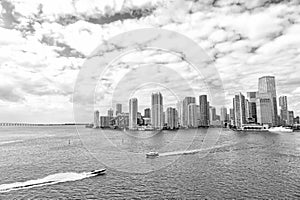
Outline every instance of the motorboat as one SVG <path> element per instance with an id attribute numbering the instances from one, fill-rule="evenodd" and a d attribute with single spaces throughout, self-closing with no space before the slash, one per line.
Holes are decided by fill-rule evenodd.
<path id="1" fill-rule="evenodd" d="M 93 175 L 98 175 L 96 176 L 101 175 L 105 174 L 106 170 L 107 169 L 101 169 L 99 170 L 92 170 L 90 173 Z"/>
<path id="2" fill-rule="evenodd" d="M 268 130 L 269 132 L 278 133 L 289 133 L 293 132 L 293 129 L 292 129 L 288 127 L 284 127 L 280 126 L 281 127 L 277 127 L 269 128 Z"/>
<path id="3" fill-rule="evenodd" d="M 150 153 L 146 153 L 146 157 L 148 158 L 152 158 L 160 156 L 159 155 L 159 153 L 157 152 L 148 152 Z"/>

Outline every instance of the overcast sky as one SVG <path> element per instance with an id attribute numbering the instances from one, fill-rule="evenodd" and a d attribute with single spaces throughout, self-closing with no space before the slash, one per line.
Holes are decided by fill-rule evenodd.
<path id="1" fill-rule="evenodd" d="M 256 91 L 259 77 L 266 75 L 272 75 L 276 76 L 277 96 L 288 95 L 288 105 L 290 110 L 294 110 L 297 116 L 300 112 L 300 0 L 277 1 L 265 0 L 229 0 L 177 1 L 157 0 L 153 1 L 133 0 L 22 0 L 2 0 L 0 7 L 1 14 L 0 25 L 0 122 L 73 122 L 73 90 L 78 73 L 87 57 L 100 45 L 112 37 L 125 32 L 143 28 L 161 28 L 174 31 L 186 36 L 200 45 L 213 62 L 223 83 L 226 99 L 224 103 L 230 108 L 234 92 L 239 92 Z M 146 51 L 131 53 L 117 60 L 111 67 L 110 78 L 103 89 L 98 87 L 96 93 L 96 103 L 102 114 L 111 106 L 105 104 L 112 98 L 105 94 L 116 95 L 106 90 L 117 91 L 118 82 L 127 84 L 120 86 L 129 87 L 137 83 L 129 83 L 136 76 L 142 78 L 150 75 L 137 67 L 152 63 L 154 69 L 159 71 L 163 74 L 161 78 L 175 86 L 181 87 L 175 75 L 166 76 L 165 67 L 171 64 L 178 67 L 177 72 L 186 79 L 199 94 L 208 92 L 198 77 L 192 77 L 193 71 L 189 70 L 189 63 L 184 63 L 175 56 L 167 53 Z M 177 95 L 170 97 L 171 91 L 150 84 L 139 87 L 135 94 L 127 94 L 144 98 L 149 92 L 149 103 L 152 90 L 166 90 L 166 103 L 174 104 Z M 144 104 L 146 100 L 139 99 L 139 103 Z M 133 70 L 133 74 L 126 76 L 128 72 Z M 92 112 L 90 118 L 85 121 L 92 120 Z"/>

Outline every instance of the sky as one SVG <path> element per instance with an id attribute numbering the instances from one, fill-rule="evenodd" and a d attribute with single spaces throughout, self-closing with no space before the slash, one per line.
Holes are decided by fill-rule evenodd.
<path id="1" fill-rule="evenodd" d="M 225 99 L 221 102 L 215 101 L 217 107 L 223 104 L 229 108 L 234 94 L 238 92 L 257 91 L 258 77 L 272 75 L 276 77 L 277 96 L 287 95 L 289 110 L 293 110 L 296 116 L 300 114 L 300 0 L 294 0 L 205 0 L 201 1 L 165 0 L 100 0 L 2 0 L 0 6 L 0 122 L 9 122 L 54 123 L 74 121 L 74 92 L 79 75 L 93 52 L 112 38 L 127 32 L 147 28 L 157 28 L 176 32 L 190 39 L 199 45 L 211 61 L 210 65 L 214 67 L 222 83 Z M 172 106 L 185 95 L 197 96 L 209 92 L 214 82 L 194 71 L 193 66 L 179 55 L 159 50 L 132 51 L 115 59 L 101 76 L 96 76 L 97 85 L 92 99 L 80 98 L 75 101 L 82 106 L 100 110 L 100 114 L 106 114 L 106 110 L 118 102 L 123 103 L 125 111 L 129 97 L 139 97 L 140 111 L 150 103 L 151 93 L 158 90 L 165 94 L 165 103 Z M 87 122 L 92 121 L 93 113 L 89 108 L 80 120 Z M 106 51 L 118 51 L 117 46 L 109 49 Z M 187 87 L 192 88 L 193 94 L 187 93 Z M 163 84 L 151 83 L 161 80 Z"/>

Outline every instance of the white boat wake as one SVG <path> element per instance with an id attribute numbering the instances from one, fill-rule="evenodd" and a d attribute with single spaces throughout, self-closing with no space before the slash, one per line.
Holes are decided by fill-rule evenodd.
<path id="1" fill-rule="evenodd" d="M 3 193 L 8 192 L 14 190 L 18 190 L 31 188 L 49 185 L 66 182 L 81 180 L 87 178 L 95 176 L 97 176 L 97 174 L 93 174 L 90 172 L 77 173 L 73 172 L 68 172 L 70 173 L 59 173 L 47 176 L 41 179 L 31 180 L 23 182 L 18 182 L 0 185 L 0 193 Z"/>
<path id="2" fill-rule="evenodd" d="M 220 145 L 207 148 L 198 149 L 190 150 L 179 151 L 169 152 L 159 153 L 159 157 L 168 156 L 169 156 L 186 155 L 199 153 L 202 152 L 211 150 L 219 148 L 229 146 L 234 144 L 223 144 L 225 145 Z"/>

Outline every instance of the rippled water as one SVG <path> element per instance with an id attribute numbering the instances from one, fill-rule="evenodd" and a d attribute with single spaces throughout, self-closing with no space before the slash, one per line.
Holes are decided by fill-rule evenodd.
<path id="1" fill-rule="evenodd" d="M 203 129 L 195 130 L 181 130 L 177 132 L 163 132 L 155 134 L 151 132 L 144 132 L 126 133 L 121 131 L 109 130 L 102 131 L 79 127 L 79 136 L 74 127 L 0 127 L 0 199 L 21 199 L 69 198 L 86 199 L 117 198 L 123 199 L 140 198 L 203 198 L 212 199 L 235 198 L 294 199 L 300 199 L 300 132 L 282 134 L 260 133 L 239 133 L 226 130 L 212 129 L 210 133 Z M 207 134 L 222 133 L 215 145 L 205 146 Z M 90 170 L 107 167 L 107 173 L 103 176 L 92 176 L 87 175 Z M 157 159 L 145 159 L 145 152 L 156 150 L 161 154 Z"/>

